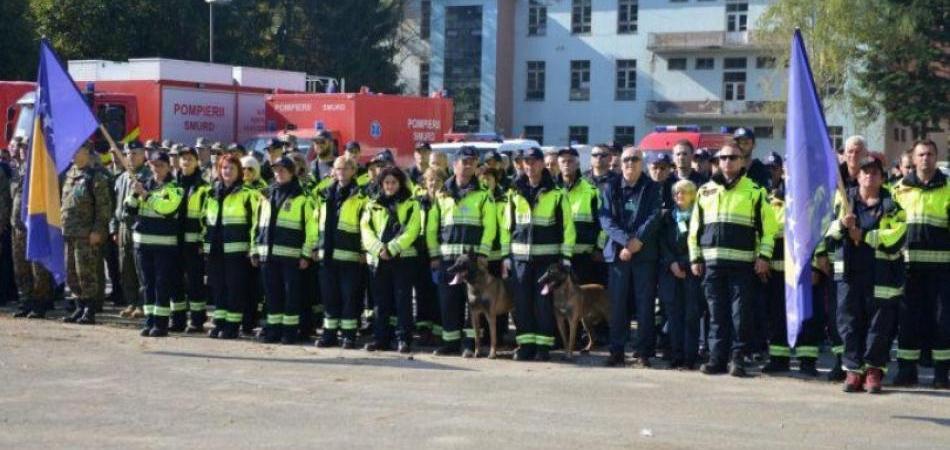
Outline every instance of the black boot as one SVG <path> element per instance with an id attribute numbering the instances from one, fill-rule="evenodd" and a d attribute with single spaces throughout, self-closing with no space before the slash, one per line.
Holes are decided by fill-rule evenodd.
<path id="1" fill-rule="evenodd" d="M 550 361 L 550 347 L 545 345 L 538 345 L 536 352 L 536 361 L 546 362 Z"/>
<path id="2" fill-rule="evenodd" d="M 625 356 L 623 352 L 611 352 L 604 364 L 607 367 L 623 367 L 625 363 Z"/>
<path id="3" fill-rule="evenodd" d="M 154 326 L 150 329 L 149 334 L 150 337 L 167 337 L 169 333 L 169 317 L 165 316 L 157 316 L 154 322 Z"/>
<path id="4" fill-rule="evenodd" d="M 45 319 L 46 315 L 46 311 L 42 310 L 37 309 L 37 310 L 30 311 L 26 316 L 27 319 Z"/>
<path id="5" fill-rule="evenodd" d="M 232 322 L 225 322 L 225 323 L 219 336 L 220 339 L 231 340 L 239 338 L 239 331 L 240 323 Z"/>
<path id="6" fill-rule="evenodd" d="M 745 369 L 744 356 L 740 354 L 734 354 L 731 359 L 728 369 L 730 375 L 734 377 L 745 377 L 747 374 Z"/>
<path id="7" fill-rule="evenodd" d="M 462 358 L 473 358 L 477 357 L 475 350 L 475 338 L 469 338 L 465 337 L 467 338 L 463 338 L 462 347 Z"/>
<path id="8" fill-rule="evenodd" d="M 85 305 L 82 301 L 78 301 L 78 303 L 74 309 L 73 309 L 71 314 L 63 319 L 63 322 L 68 323 L 77 323 L 84 313 L 85 309 Z"/>
<path id="9" fill-rule="evenodd" d="M 441 347 L 437 348 L 433 353 L 433 355 L 438 356 L 458 356 L 461 352 L 461 345 L 460 341 L 450 341 L 444 343 Z"/>
<path id="10" fill-rule="evenodd" d="M 213 319 L 213 328 L 208 332 L 208 337 L 215 339 L 220 338 L 224 327 L 225 323 L 223 319 Z"/>
<path id="11" fill-rule="evenodd" d="M 297 327 L 293 326 L 284 326 L 281 331 L 280 342 L 283 345 L 293 345 L 297 344 L 300 340 L 300 334 Z"/>
<path id="12" fill-rule="evenodd" d="M 204 329 L 204 325 L 207 320 L 207 313 L 203 310 L 192 310 L 190 314 L 191 318 L 190 323 L 185 330 L 186 333 L 201 333 Z"/>
<path id="13" fill-rule="evenodd" d="M 168 326 L 168 331 L 172 332 L 179 333 L 186 331 L 187 325 L 187 311 L 176 311 L 171 314 L 170 322 L 172 323 Z"/>
<path id="14" fill-rule="evenodd" d="M 15 318 L 24 318 L 28 316 L 31 312 L 29 308 L 27 307 L 22 307 L 12 316 Z"/>
<path id="15" fill-rule="evenodd" d="M 829 372 L 827 376 L 828 381 L 840 382 L 845 380 L 846 376 L 846 373 L 842 367 L 842 360 L 840 355 L 837 355 L 834 363 Z"/>
<path id="16" fill-rule="evenodd" d="M 268 325 L 263 328 L 258 336 L 258 340 L 263 343 L 273 344 L 278 342 L 281 340 L 281 336 L 279 333 L 279 325 Z"/>
<path id="17" fill-rule="evenodd" d="M 800 358 L 799 372 L 803 375 L 811 377 L 817 377 L 818 373 L 816 367 L 816 362 L 815 358 Z"/>
<path id="18" fill-rule="evenodd" d="M 893 386 L 908 387 L 918 385 L 919 381 L 918 378 L 917 363 L 916 361 L 902 360 L 898 359 L 898 371 L 892 383 Z"/>
<path id="19" fill-rule="evenodd" d="M 933 389 L 950 389 L 950 361 L 934 361 L 934 368 Z"/>
<path id="20" fill-rule="evenodd" d="M 337 337 L 337 330 L 333 329 L 324 329 L 324 330 L 320 338 L 316 343 L 316 347 L 320 348 L 324 348 L 335 347 L 339 345 Z"/>
<path id="21" fill-rule="evenodd" d="M 517 361 L 532 361 L 536 359 L 537 353 L 536 348 L 534 344 L 523 344 L 516 349 L 514 356 L 513 354 L 513 359 Z"/>
<path id="22" fill-rule="evenodd" d="M 771 356 L 768 363 L 761 369 L 761 373 L 782 373 L 790 371 L 789 362 L 789 358 L 784 356 Z"/>
<path id="23" fill-rule="evenodd" d="M 398 353 L 403 354 L 409 354 L 412 352 L 411 347 L 411 342 L 409 341 L 403 340 L 399 340 L 398 343 L 397 349 Z"/>
<path id="24" fill-rule="evenodd" d="M 144 325 L 142 329 L 141 328 L 139 333 L 141 337 L 150 337 L 150 333 L 155 324 L 155 316 L 150 314 L 145 317 Z"/>
<path id="25" fill-rule="evenodd" d="M 87 306 L 83 309 L 83 313 L 76 323 L 84 325 L 92 325 L 96 324 L 95 316 L 97 312 L 97 307 L 93 306 Z"/>

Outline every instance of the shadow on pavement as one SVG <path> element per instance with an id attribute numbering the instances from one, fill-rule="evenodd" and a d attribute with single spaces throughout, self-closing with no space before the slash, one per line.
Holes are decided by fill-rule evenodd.
<path id="1" fill-rule="evenodd" d="M 899 419 L 917 421 L 924 422 L 928 422 L 947 427 L 950 426 L 950 418 L 939 418 L 931 417 L 913 416 L 897 415 L 892 417 L 892 419 Z"/>
<path id="2" fill-rule="evenodd" d="M 383 367 L 393 367 L 413 369 L 428 370 L 473 371 L 472 369 L 452 366 L 426 361 L 410 360 L 404 358 L 343 358 L 321 359 L 301 359 L 239 356 L 219 355 L 200 353 L 157 351 L 144 353 L 153 355 L 192 358 L 201 358 L 227 360 L 305 364 L 328 365 L 374 366 Z"/>
<path id="3" fill-rule="evenodd" d="M 920 395 L 936 397 L 943 397 L 950 398 L 950 391 L 942 391 L 925 388 L 918 389 L 908 388 L 899 388 L 889 387 L 885 385 L 884 388 L 884 393 L 897 393 L 913 395 Z M 950 419 L 940 419 L 943 420 L 950 421 Z"/>

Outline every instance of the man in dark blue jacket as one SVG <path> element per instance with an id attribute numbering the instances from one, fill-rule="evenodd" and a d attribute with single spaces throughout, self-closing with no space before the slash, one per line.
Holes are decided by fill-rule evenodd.
<path id="1" fill-rule="evenodd" d="M 635 356 L 643 367 L 649 367 L 655 344 L 655 316 L 656 268 L 658 257 L 657 237 L 660 223 L 662 199 L 661 186 L 643 174 L 642 152 L 634 147 L 626 147 L 621 156 L 622 176 L 611 180 L 602 187 L 598 216 L 602 229 L 607 233 L 607 242 L 604 249 L 604 259 L 609 265 L 609 279 L 611 308 L 610 331 L 610 353 L 606 366 L 622 366 L 624 362 L 624 347 L 629 334 L 631 306 L 635 308 L 638 324 Z"/>

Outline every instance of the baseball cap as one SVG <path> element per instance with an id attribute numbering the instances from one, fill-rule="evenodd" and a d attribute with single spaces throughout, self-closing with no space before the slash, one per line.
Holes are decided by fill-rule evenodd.
<path id="1" fill-rule="evenodd" d="M 557 154 L 558 156 L 562 156 L 569 155 L 576 157 L 579 157 L 579 153 L 575 148 L 571 147 L 566 147 L 558 149 Z"/>

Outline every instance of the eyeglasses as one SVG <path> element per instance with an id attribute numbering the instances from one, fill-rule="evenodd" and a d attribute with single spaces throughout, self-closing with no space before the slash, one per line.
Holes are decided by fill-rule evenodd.
<path id="1" fill-rule="evenodd" d="M 721 160 L 730 161 L 737 161 L 742 159 L 743 157 L 740 155 L 719 155 L 717 160 L 723 161 Z"/>
<path id="2" fill-rule="evenodd" d="M 641 158 L 636 156 L 631 156 L 627 157 L 623 157 L 621 161 L 624 163 L 631 164 L 641 161 Z"/>
<path id="3" fill-rule="evenodd" d="M 606 153 L 591 153 L 591 158 L 601 158 L 606 157 L 609 155 Z"/>

